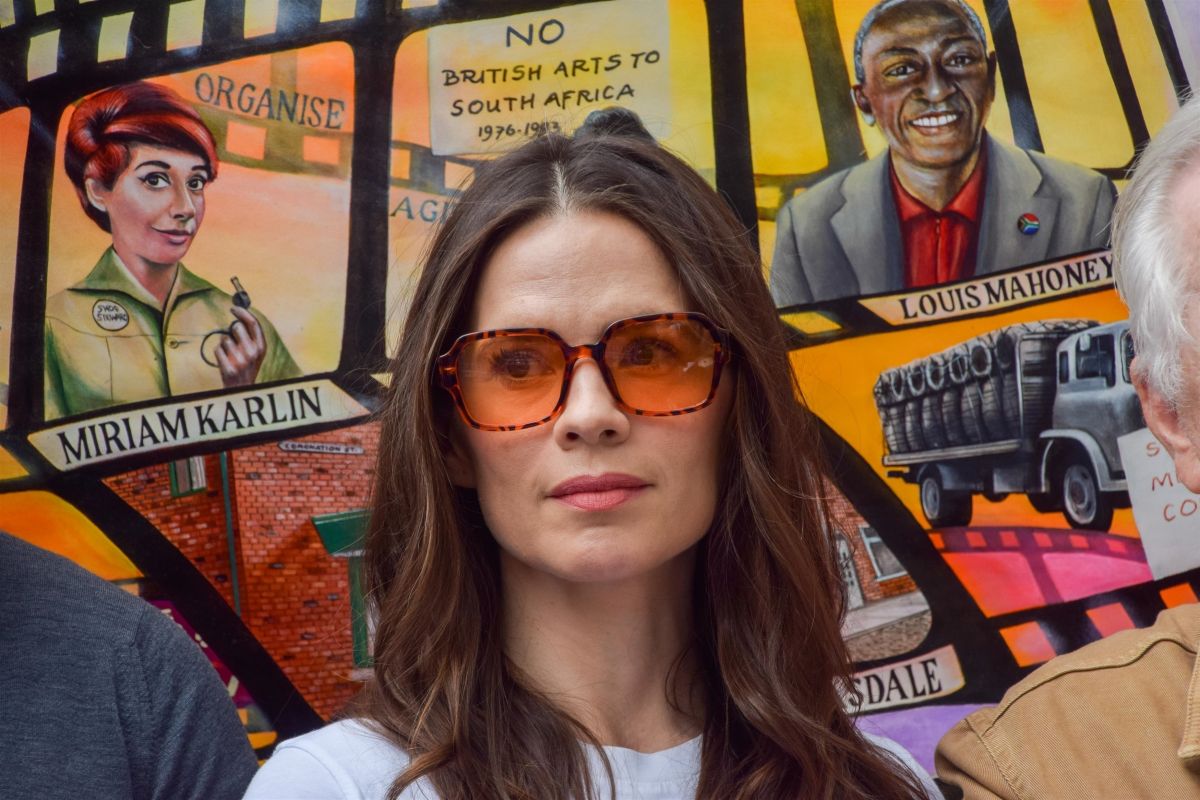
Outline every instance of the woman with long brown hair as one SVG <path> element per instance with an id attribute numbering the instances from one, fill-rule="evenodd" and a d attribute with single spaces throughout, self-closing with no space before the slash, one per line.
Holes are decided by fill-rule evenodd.
<path id="1" fill-rule="evenodd" d="M 839 631 L 844 601 L 826 514 L 815 424 L 798 401 L 784 337 L 748 235 L 721 199 L 689 166 L 654 143 L 627 112 L 609 111 L 572 137 L 540 137 L 480 169 L 432 241 L 397 353 L 383 410 L 379 463 L 366 549 L 367 585 L 375 614 L 374 677 L 348 718 L 280 746 L 251 786 L 248 798 L 684 798 L 923 798 L 937 790 L 899 745 L 860 732 L 842 706 L 850 665 Z"/>

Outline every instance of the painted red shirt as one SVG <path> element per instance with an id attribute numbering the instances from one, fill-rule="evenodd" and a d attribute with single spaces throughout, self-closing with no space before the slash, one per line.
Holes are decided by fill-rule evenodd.
<path id="1" fill-rule="evenodd" d="M 985 156 L 982 154 L 966 183 L 941 212 L 934 211 L 908 193 L 899 182 L 894 170 L 890 170 L 893 193 L 898 212 L 903 243 L 906 287 L 913 288 L 943 283 L 969 277 L 974 273 L 984 186 Z"/>

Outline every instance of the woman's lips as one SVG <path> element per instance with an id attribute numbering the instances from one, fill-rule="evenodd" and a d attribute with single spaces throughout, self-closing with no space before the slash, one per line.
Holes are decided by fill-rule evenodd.
<path id="1" fill-rule="evenodd" d="M 171 243 L 175 245 L 181 245 L 187 243 L 193 234 L 185 230 L 167 230 L 155 229 L 155 231 L 161 234 Z"/>
<path id="2" fill-rule="evenodd" d="M 548 494 L 552 499 L 585 511 L 600 511 L 612 509 L 639 495 L 649 485 L 646 481 L 631 475 L 615 473 L 607 473 L 599 476 L 580 476 L 560 483 Z"/>

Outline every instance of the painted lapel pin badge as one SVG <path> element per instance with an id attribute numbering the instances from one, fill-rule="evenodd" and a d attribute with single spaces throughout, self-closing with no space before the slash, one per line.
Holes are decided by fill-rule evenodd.
<path id="1" fill-rule="evenodd" d="M 1037 216 L 1031 213 L 1025 213 L 1020 216 L 1017 221 L 1017 226 L 1021 233 L 1028 236 L 1032 236 L 1038 232 L 1040 228 L 1040 221 Z"/>

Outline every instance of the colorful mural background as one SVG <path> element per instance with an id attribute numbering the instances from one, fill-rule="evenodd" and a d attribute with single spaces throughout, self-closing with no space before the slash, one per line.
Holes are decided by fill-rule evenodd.
<path id="1" fill-rule="evenodd" d="M 420 3 L 378 0 L 200 0 L 155 4 L 118 0 L 0 0 L 0 353 L 4 429 L 0 436 L 0 529 L 57 552 L 161 606 L 208 647 L 262 757 L 278 739 L 311 729 L 343 707 L 369 672 L 369 630 L 358 585 L 357 545 L 376 444 L 370 415 L 426 237 L 480 162 L 543 128 L 574 129 L 591 109 L 619 102 L 641 111 L 651 131 L 712 181 L 757 235 L 770 281 L 780 208 L 835 175 L 883 153 L 888 143 L 852 102 L 854 33 L 872 3 L 825 0 Z M 1060 510 L 1030 499 L 1029 475 L 998 477 L 996 456 L 972 454 L 973 478 L 962 484 L 962 451 L 898 465 L 880 377 L 1009 326 L 1068 319 L 1110 324 L 1124 319 L 1105 252 L 1056 252 L 946 285 L 782 306 L 805 399 L 824 425 L 850 610 L 844 631 L 858 665 L 864 723 L 902 740 L 928 765 L 940 732 L 1047 659 L 1125 627 L 1147 625 L 1162 607 L 1196 601 L 1200 561 L 1186 534 L 1200 529 L 1195 499 L 1173 495 L 1148 441 L 1128 439 L 1106 499 L 1116 506 L 1108 526 L 1072 526 Z M 43 343 L 47 299 L 87 274 L 109 238 L 83 215 L 61 164 L 66 122 L 78 101 L 103 88 L 139 79 L 168 85 L 192 104 L 216 136 L 222 172 L 208 190 L 209 217 L 187 258 L 188 268 L 223 287 L 236 274 L 286 343 L 304 375 L 276 383 L 169 396 L 53 419 L 43 403 Z M 972 0 L 996 54 L 995 97 L 985 126 L 995 141 L 1093 169 L 1120 189 L 1135 152 L 1168 117 L 1199 74 L 1200 13 L 1183 0 Z M 920 471 L 928 463 L 943 468 L 941 489 L 971 498 L 970 519 L 931 524 Z M 1045 446 L 1044 426 L 1022 431 L 1025 455 Z M 324 100 L 312 114 L 286 112 L 303 98 Z M 1060 467 L 1043 475 L 1050 491 L 1065 484 Z"/>

